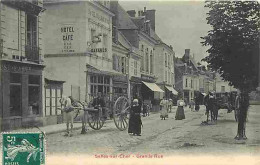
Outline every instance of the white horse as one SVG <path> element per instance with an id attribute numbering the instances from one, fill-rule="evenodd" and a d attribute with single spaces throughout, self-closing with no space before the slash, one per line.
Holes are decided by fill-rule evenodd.
<path id="1" fill-rule="evenodd" d="M 72 134 L 74 118 L 79 117 L 81 118 L 82 124 L 82 129 L 81 134 L 85 134 L 86 132 L 86 123 L 88 119 L 88 112 L 84 110 L 86 106 L 86 104 L 85 103 L 81 103 L 76 101 L 73 103 L 71 103 L 71 99 L 69 97 L 63 96 L 60 100 L 61 106 L 62 106 L 61 110 L 62 110 L 66 121 L 67 131 L 66 130 L 66 135 L 70 136 L 74 135 Z M 69 123 L 71 127 L 70 126 L 70 131 L 69 128 Z"/>

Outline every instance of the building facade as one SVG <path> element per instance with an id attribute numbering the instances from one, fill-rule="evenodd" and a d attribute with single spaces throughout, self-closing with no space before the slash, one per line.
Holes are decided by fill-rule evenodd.
<path id="1" fill-rule="evenodd" d="M 174 60 L 175 54 L 171 46 L 166 45 L 166 44 L 161 41 L 158 41 L 158 43 L 155 47 L 155 60 L 154 58 L 156 69 L 154 69 L 154 73 L 158 78 L 156 82 L 165 92 L 164 96 L 165 95 L 168 98 L 173 98 L 173 94 L 174 95 L 176 96 L 178 93 L 174 88 L 175 84 L 174 65 Z"/>
<path id="2" fill-rule="evenodd" d="M 44 27 L 45 33 L 44 41 L 46 50 L 45 53 L 46 64 L 45 75 L 46 78 L 53 79 L 64 82 L 63 87 L 63 95 L 71 96 L 76 99 L 82 101 L 90 102 L 97 93 L 100 91 L 108 102 L 112 100 L 113 88 L 113 77 L 121 74 L 117 71 L 113 70 L 112 36 L 112 17 L 115 15 L 109 10 L 110 6 L 110 1 L 47 1 L 43 4 L 47 11 L 44 15 L 44 19 L 46 26 Z M 50 113 L 54 109 L 49 109 L 50 105 L 45 105 L 45 115 L 56 114 L 58 113 Z M 55 108 L 54 111 L 58 111 Z"/>
<path id="3" fill-rule="evenodd" d="M 0 84 L 1 91 L 0 94 L 0 124 L 2 130 L 6 130 L 35 125 L 39 126 L 44 124 L 43 115 L 42 95 L 43 91 L 42 87 L 43 79 L 43 71 L 44 67 L 43 60 L 43 25 L 42 21 L 43 3 L 41 0 L 32 0 L 16 1 L 0 0 L 0 63 L 1 67 L 0 72 L 1 77 Z"/>

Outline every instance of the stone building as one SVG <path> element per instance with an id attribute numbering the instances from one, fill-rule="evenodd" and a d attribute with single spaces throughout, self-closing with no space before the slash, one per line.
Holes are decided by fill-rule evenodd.
<path id="1" fill-rule="evenodd" d="M 214 91 L 214 85 L 213 87 L 214 82 L 213 75 L 204 68 L 202 66 L 198 66 L 193 57 L 191 56 L 190 49 L 185 49 L 185 53 L 183 57 L 181 59 L 177 58 L 175 60 L 175 86 L 178 91 L 181 92 L 184 99 L 189 102 L 190 100 L 195 98 L 196 97 L 202 97 L 202 93 L 204 95 L 210 91 Z"/>
<path id="2" fill-rule="evenodd" d="M 64 95 L 71 96 L 78 100 L 83 101 L 90 102 L 97 93 L 98 92 L 102 92 L 107 102 L 112 101 L 113 89 L 113 76 L 123 75 L 120 72 L 113 70 L 112 37 L 112 18 L 114 15 L 110 10 L 110 1 L 52 1 L 46 0 L 44 4 L 46 11 L 44 18 L 45 24 L 44 28 L 45 34 L 44 41 L 46 50 L 45 55 L 46 62 L 45 77 L 50 79 L 54 78 L 59 81 L 64 81 L 62 93 Z M 45 102 L 49 104 L 45 106 L 45 114 L 49 116 L 53 114 L 53 118 L 51 122 L 55 123 L 57 111 L 58 98 L 54 98 L 52 102 Z M 49 105 L 54 103 L 56 106 Z M 46 101 L 49 98 L 45 98 Z M 117 49 L 116 46 L 113 48 Z"/>
<path id="3" fill-rule="evenodd" d="M 1 75 L 0 82 L 0 125 L 1 125 L 0 129 L 5 130 L 36 125 L 44 125 L 43 113 L 42 96 L 43 91 L 42 87 L 43 81 L 43 71 L 44 67 L 43 60 L 43 24 L 42 20 L 43 4 L 42 0 L 30 0 L 18 1 L 0 0 L 0 67 L 1 65 L 0 74 Z"/>

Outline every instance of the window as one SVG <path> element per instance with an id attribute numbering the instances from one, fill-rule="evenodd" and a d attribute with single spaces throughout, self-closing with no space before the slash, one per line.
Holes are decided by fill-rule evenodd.
<path id="1" fill-rule="evenodd" d="M 22 100 L 21 95 L 22 97 L 21 78 L 21 74 L 15 73 L 11 73 L 10 76 L 10 116 L 21 116 L 22 114 Z"/>
<path id="2" fill-rule="evenodd" d="M 141 48 L 141 57 L 142 55 L 141 60 L 141 71 L 144 71 L 144 45 L 142 45 Z"/>
<path id="3" fill-rule="evenodd" d="M 26 16 L 27 22 L 27 45 L 31 47 L 36 47 L 37 45 L 37 17 L 33 15 L 27 14 L 27 18 Z"/>
<path id="4" fill-rule="evenodd" d="M 105 49 L 108 50 L 108 36 L 105 34 L 103 34 L 103 48 L 107 48 Z M 106 50 L 104 53 L 103 51 L 103 56 L 106 57 L 107 57 L 108 52 Z"/>
<path id="5" fill-rule="evenodd" d="M 170 68 L 170 53 L 168 56 L 168 68 Z"/>
<path id="6" fill-rule="evenodd" d="M 221 86 L 221 92 L 225 92 L 225 86 Z"/>
<path id="7" fill-rule="evenodd" d="M 29 109 L 31 114 L 37 115 L 41 112 L 39 112 L 40 100 L 40 76 L 36 75 L 29 75 L 28 89 L 29 105 L 28 103 Z"/>
<path id="8" fill-rule="evenodd" d="M 137 75 L 137 61 L 135 59 L 134 64 L 134 75 Z"/>
<path id="9" fill-rule="evenodd" d="M 146 52 L 146 72 L 149 72 L 149 53 L 148 55 L 149 51 L 147 47 Z"/>
<path id="10" fill-rule="evenodd" d="M 193 80 L 191 80 L 191 88 L 193 88 Z"/>
<path id="11" fill-rule="evenodd" d="M 188 87 L 188 79 L 186 77 L 185 87 Z"/>
<path id="12" fill-rule="evenodd" d="M 95 48 L 95 44 L 92 42 L 95 40 L 96 30 L 95 29 L 91 29 L 91 43 L 92 41 L 91 47 L 92 49 Z"/>
<path id="13" fill-rule="evenodd" d="M 125 57 L 121 57 L 121 71 L 122 73 L 126 73 L 126 65 L 125 67 L 126 63 Z"/>
<path id="14" fill-rule="evenodd" d="M 62 97 L 62 86 L 50 85 L 50 86 L 45 88 L 45 114 L 46 116 L 55 115 L 61 115 L 61 111 L 57 109 L 62 107 L 59 101 Z"/>
<path id="15" fill-rule="evenodd" d="M 96 92 L 100 92 L 104 94 L 108 94 L 110 90 L 109 91 L 110 83 L 110 78 L 107 76 L 95 75 L 91 75 L 90 78 L 90 95 L 92 96 L 96 94 L 98 93 Z M 96 80 L 98 81 L 93 81 Z"/>
<path id="16" fill-rule="evenodd" d="M 150 54 L 150 74 L 153 74 L 153 53 L 151 49 Z"/>
<path id="17" fill-rule="evenodd" d="M 167 71 L 165 71 L 165 81 L 167 81 Z"/>
<path id="18" fill-rule="evenodd" d="M 165 52 L 165 67 L 167 67 L 167 54 Z"/>
<path id="19" fill-rule="evenodd" d="M 117 65 L 118 67 L 117 63 L 118 65 L 117 56 L 115 55 L 113 55 L 113 69 L 116 70 L 117 70 Z"/>

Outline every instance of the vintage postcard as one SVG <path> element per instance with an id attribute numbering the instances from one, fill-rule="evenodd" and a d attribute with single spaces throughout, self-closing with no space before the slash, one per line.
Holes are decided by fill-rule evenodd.
<path id="1" fill-rule="evenodd" d="M 244 164 L 255 165 L 260 164 L 260 80 L 259 34 L 260 26 L 259 1 L 230 1 L 173 0 L 0 0 L 0 119 L 1 143 L 0 159 L 3 165 L 107 165 L 150 165 L 233 165 Z"/>

